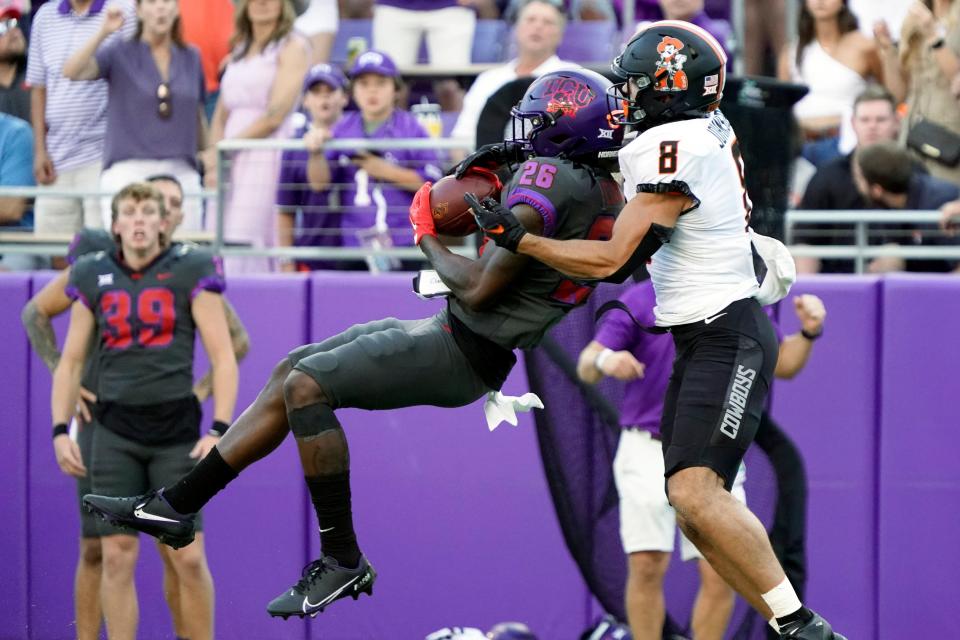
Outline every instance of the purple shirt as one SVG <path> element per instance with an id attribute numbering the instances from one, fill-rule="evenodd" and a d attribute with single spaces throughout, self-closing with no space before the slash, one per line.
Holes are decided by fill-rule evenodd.
<path id="1" fill-rule="evenodd" d="M 341 245 L 340 239 L 339 216 L 331 208 L 335 206 L 337 199 L 331 190 L 316 191 L 311 188 L 307 176 L 307 164 L 309 160 L 309 153 L 305 150 L 287 150 L 282 154 L 276 201 L 281 211 L 297 214 L 295 227 L 294 246 L 332 247 Z M 335 268 L 336 262 L 299 260 L 297 262 L 305 265 L 311 269 Z M 292 136 L 296 139 L 301 139 L 308 126 L 303 126 Z"/>
<path id="2" fill-rule="evenodd" d="M 629 350 L 637 360 L 645 365 L 644 377 L 626 383 L 620 411 L 620 419 L 622 427 L 639 427 L 659 437 L 661 413 L 675 354 L 673 339 L 670 334 L 652 334 L 642 331 L 625 313 L 616 311 L 605 314 L 594 339 L 605 347 L 615 351 Z M 631 311 L 638 321 L 646 326 L 655 326 L 653 309 L 656 303 L 652 282 L 647 280 L 630 288 L 619 298 Z M 783 340 L 782 330 L 772 317 L 773 306 L 767 306 L 764 310 L 771 318 L 779 343 Z"/>
<path id="3" fill-rule="evenodd" d="M 391 6 L 397 8 L 414 11 L 429 11 L 458 6 L 457 0 L 378 0 L 377 5 Z"/>
<path id="4" fill-rule="evenodd" d="M 644 21 L 654 21 L 663 19 L 663 14 L 658 0 L 636 0 L 635 5 L 635 13 L 634 17 L 637 22 Z M 705 10 L 711 15 L 727 20 L 730 18 L 730 0 L 706 0 L 705 5 Z M 618 15 L 622 16 L 622 12 L 624 3 L 623 0 L 614 0 L 614 6 Z"/>
<path id="5" fill-rule="evenodd" d="M 205 85 L 199 53 L 193 46 L 181 47 L 172 45 L 169 73 L 169 92 L 170 114 L 165 119 L 159 115 L 158 89 L 162 81 L 160 74 L 147 44 L 139 40 L 125 40 L 100 49 L 95 53 L 100 75 L 108 84 L 107 127 L 104 152 L 104 169 L 119 161 L 134 159 L 180 159 L 194 167 L 198 146 L 198 110 L 205 98 Z"/>
<path id="6" fill-rule="evenodd" d="M 340 187 L 340 201 L 342 212 L 340 219 L 344 246 L 362 246 L 360 235 L 374 227 L 388 228 L 394 246 L 413 246 L 413 236 L 410 229 L 408 209 L 414 194 L 390 183 L 372 179 L 351 161 L 351 151 L 331 150 L 326 153 L 331 172 L 331 184 Z M 395 109 L 384 124 L 372 134 L 366 135 L 360 112 L 348 112 L 332 128 L 332 138 L 368 138 L 375 139 L 430 138 L 413 115 L 406 111 Z M 416 150 L 394 149 L 376 152 L 392 163 L 415 170 L 425 180 L 437 181 L 442 176 L 436 151 L 426 149 Z"/>

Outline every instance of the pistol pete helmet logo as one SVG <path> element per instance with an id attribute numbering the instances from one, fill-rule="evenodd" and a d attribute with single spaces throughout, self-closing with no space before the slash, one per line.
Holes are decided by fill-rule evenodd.
<path id="1" fill-rule="evenodd" d="M 687 59 L 685 54 L 679 52 L 685 48 L 684 42 L 672 36 L 664 36 L 657 46 L 657 51 L 660 57 L 656 64 L 656 82 L 654 88 L 657 91 L 677 92 L 686 90 L 688 86 L 688 79 L 683 67 Z"/>

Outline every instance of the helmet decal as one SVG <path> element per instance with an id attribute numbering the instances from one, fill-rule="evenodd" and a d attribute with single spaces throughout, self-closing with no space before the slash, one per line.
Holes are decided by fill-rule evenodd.
<path id="1" fill-rule="evenodd" d="M 684 48 L 683 42 L 667 34 L 656 47 L 660 57 L 656 64 L 656 77 L 655 90 L 662 91 L 685 91 L 688 87 L 687 77 L 683 70 L 683 66 L 687 59 L 686 55 L 679 52 Z"/>
<path id="2" fill-rule="evenodd" d="M 548 80 L 544 88 L 544 99 L 548 100 L 547 107 L 549 112 L 559 112 L 567 116 L 575 117 L 580 110 L 590 104 L 597 96 L 596 92 L 588 85 L 575 79 L 567 77 L 556 77 Z"/>

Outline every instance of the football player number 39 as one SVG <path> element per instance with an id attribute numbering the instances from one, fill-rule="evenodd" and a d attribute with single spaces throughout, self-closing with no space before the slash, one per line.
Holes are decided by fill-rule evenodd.
<path id="1" fill-rule="evenodd" d="M 116 349 L 124 349 L 132 346 L 135 336 L 137 345 L 144 347 L 164 347 L 170 344 L 173 339 L 176 315 L 173 292 L 165 288 L 146 288 L 135 297 L 135 304 L 129 292 L 122 290 L 108 291 L 101 296 L 100 309 L 105 322 L 104 341 L 107 348 Z M 131 314 L 136 306 L 135 317 Z"/>

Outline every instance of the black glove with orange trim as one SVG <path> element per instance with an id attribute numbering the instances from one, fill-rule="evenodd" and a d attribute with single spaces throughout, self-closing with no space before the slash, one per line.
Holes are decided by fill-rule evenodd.
<path id="1" fill-rule="evenodd" d="M 477 224 L 486 236 L 499 246 L 516 253 L 521 240 L 527 232 L 523 226 L 512 212 L 493 198 L 485 198 L 481 203 L 473 193 L 466 193 L 463 198 L 470 206 Z"/>

